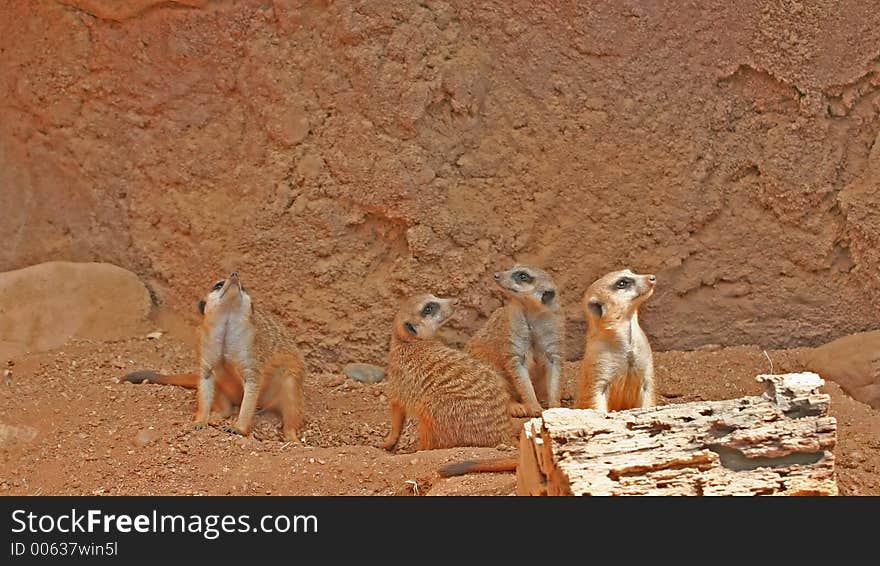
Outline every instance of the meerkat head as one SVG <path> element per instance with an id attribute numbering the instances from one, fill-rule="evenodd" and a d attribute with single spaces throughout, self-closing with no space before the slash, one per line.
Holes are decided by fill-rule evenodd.
<path id="1" fill-rule="evenodd" d="M 494 273 L 494 280 L 505 296 L 520 303 L 527 308 L 557 308 L 559 303 L 558 290 L 551 276 L 543 270 L 528 265 L 518 264 L 505 271 Z"/>
<path id="2" fill-rule="evenodd" d="M 405 340 L 432 339 L 437 331 L 452 315 L 458 300 L 453 298 L 442 298 L 429 294 L 423 294 L 405 299 L 402 303 L 394 322 L 393 331 L 398 338 Z"/>
<path id="3" fill-rule="evenodd" d="M 591 326 L 595 326 L 600 322 L 611 323 L 629 318 L 653 294 L 656 283 L 656 277 L 652 274 L 637 274 L 628 269 L 607 273 L 591 285 L 584 294 L 583 304 L 587 318 Z"/>
<path id="4" fill-rule="evenodd" d="M 204 299 L 199 302 L 199 311 L 208 318 L 225 314 L 238 314 L 249 317 L 253 308 L 251 298 L 245 289 L 237 272 L 233 272 L 225 279 L 217 281 L 206 295 Z"/>

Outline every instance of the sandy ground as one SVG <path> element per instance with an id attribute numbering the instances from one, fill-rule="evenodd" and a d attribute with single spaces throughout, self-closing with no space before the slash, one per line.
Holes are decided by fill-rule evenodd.
<path id="1" fill-rule="evenodd" d="M 385 384 L 363 385 L 333 374 L 310 374 L 305 387 L 309 422 L 304 431 L 305 446 L 288 443 L 280 436 L 280 419 L 269 413 L 259 415 L 252 437 L 232 435 L 215 426 L 194 433 L 189 426 L 195 401 L 193 393 L 173 386 L 116 384 L 117 377 L 133 369 L 185 370 L 192 365 L 192 353 L 185 341 L 169 333 L 158 339 L 139 338 L 114 342 L 76 341 L 62 349 L 19 357 L 12 383 L 0 383 L 0 494 L 243 494 L 442 495 L 512 495 L 516 479 L 513 473 L 482 474 L 442 480 L 435 471 L 440 464 L 465 458 L 511 454 L 516 440 L 496 448 L 464 448 L 416 452 L 414 426 L 410 423 L 396 455 L 375 447 L 388 430 Z M 710 348 L 691 352 L 657 352 L 655 360 L 661 402 L 670 403 L 729 398 L 761 393 L 753 376 L 769 371 L 768 361 L 757 347 Z M 834 383 L 825 385 L 832 398 L 831 414 L 839 420 L 839 442 L 835 451 L 842 495 L 880 495 L 880 414 L 846 396 Z M 797 350 L 768 351 L 776 372 L 800 369 Z M 567 392 L 571 392 L 577 363 L 566 366 Z"/>

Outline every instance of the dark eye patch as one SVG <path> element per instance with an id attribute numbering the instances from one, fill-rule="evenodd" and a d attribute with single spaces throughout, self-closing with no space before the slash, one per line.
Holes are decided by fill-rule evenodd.
<path id="1" fill-rule="evenodd" d="M 629 287 L 634 283 L 633 279 L 628 277 L 624 277 L 617 280 L 613 286 L 617 289 L 625 289 Z"/>
<path id="2" fill-rule="evenodd" d="M 212 288 L 212 290 L 220 290 L 223 286 L 225 282 L 223 281 L 218 281 Z"/>
<path id="3" fill-rule="evenodd" d="M 535 279 L 531 275 L 524 271 L 519 271 L 514 274 L 515 280 L 519 282 L 526 283 L 530 283 Z"/>
<path id="4" fill-rule="evenodd" d="M 421 312 L 422 316 L 430 316 L 437 312 L 438 306 L 437 302 L 429 302 L 422 308 Z"/>

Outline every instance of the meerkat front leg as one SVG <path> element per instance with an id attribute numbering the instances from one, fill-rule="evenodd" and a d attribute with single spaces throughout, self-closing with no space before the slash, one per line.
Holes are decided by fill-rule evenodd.
<path id="1" fill-rule="evenodd" d="M 528 370 L 528 362 L 523 358 L 516 357 L 514 361 L 515 383 L 515 387 L 519 395 L 529 414 L 524 416 L 539 417 L 543 409 L 538 401 Z"/>
<path id="2" fill-rule="evenodd" d="M 639 394 L 639 407 L 642 408 L 654 406 L 655 402 L 654 395 L 653 368 L 649 367 L 645 369 L 642 379 Z"/>
<path id="3" fill-rule="evenodd" d="M 236 426 L 236 430 L 239 434 L 248 435 L 250 432 L 254 415 L 259 397 L 259 386 L 258 375 L 250 365 L 246 363 L 241 368 L 241 375 L 244 381 L 244 389 L 242 402 Z"/>
<path id="4" fill-rule="evenodd" d="M 207 423 L 212 408 L 215 388 L 214 376 L 212 368 L 209 364 L 202 362 L 200 366 L 200 378 L 198 384 L 198 406 L 194 421 L 194 428 L 197 430 L 203 428 Z"/>
<path id="5" fill-rule="evenodd" d="M 548 406 L 551 408 L 561 406 L 561 384 L 562 362 L 561 357 L 557 356 L 548 356 L 546 367 L 547 396 Z"/>
<path id="6" fill-rule="evenodd" d="M 383 443 L 380 448 L 390 451 L 396 446 L 402 431 L 406 415 L 405 406 L 393 398 L 390 405 L 391 413 L 391 430 Z"/>
<path id="7" fill-rule="evenodd" d="M 561 406 L 562 388 L 563 350 L 564 330 L 561 322 L 555 319 L 543 319 L 533 324 L 534 336 L 542 361 L 543 371 L 546 384 L 547 404 L 550 408 Z"/>
<path id="8" fill-rule="evenodd" d="M 602 413 L 608 413 L 608 393 L 610 382 L 598 382 L 595 386 L 593 397 L 593 409 Z"/>

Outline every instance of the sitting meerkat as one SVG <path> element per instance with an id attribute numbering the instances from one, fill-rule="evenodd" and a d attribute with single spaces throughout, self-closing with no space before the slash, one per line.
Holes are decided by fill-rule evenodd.
<path id="1" fill-rule="evenodd" d="M 254 311 L 251 298 L 242 284 L 237 272 L 233 272 L 227 279 L 217 281 L 198 306 L 203 318 L 199 330 L 199 346 L 197 354 L 200 370 L 192 373 L 173 375 L 162 375 L 152 371 L 139 371 L 128 374 L 119 380 L 135 383 L 143 382 L 176 385 L 198 390 L 198 407 L 194 421 L 195 429 L 206 425 L 212 408 L 216 408 L 225 416 L 231 415 L 234 405 L 241 405 L 235 432 L 249 434 L 257 405 L 281 413 L 285 439 L 300 443 L 298 433 L 304 422 L 303 382 L 306 370 L 301 354 L 292 340 L 286 339 L 283 332 L 268 318 Z"/>
<path id="2" fill-rule="evenodd" d="M 382 447 L 390 451 L 397 445 L 407 413 L 418 420 L 419 448 L 423 450 L 459 446 L 495 446 L 512 438 L 512 423 L 507 411 L 509 398 L 502 379 L 490 368 L 461 351 L 448 347 L 435 338 L 436 331 L 453 315 L 456 300 L 425 294 L 403 300 L 393 323 L 387 367 L 391 413 L 391 429 Z"/>
<path id="3" fill-rule="evenodd" d="M 549 273 L 535 267 L 518 264 L 505 271 L 494 274 L 494 280 L 507 299 L 507 304 L 493 312 L 486 324 L 466 343 L 465 350 L 474 357 L 490 365 L 507 380 L 512 400 L 509 413 L 514 417 L 539 416 L 542 410 L 535 391 L 535 384 L 544 384 L 546 388 L 546 399 L 548 407 L 559 407 L 561 403 L 561 376 L 564 357 L 564 314 L 561 308 L 558 288 Z"/>
<path id="4" fill-rule="evenodd" d="M 638 321 L 638 311 L 641 305 L 653 295 L 656 282 L 655 275 L 639 275 L 627 269 L 609 273 L 594 282 L 584 294 L 583 303 L 588 325 L 577 406 L 581 408 L 592 408 L 602 412 L 640 407 L 648 407 L 654 405 L 653 360 L 650 344 Z"/>

